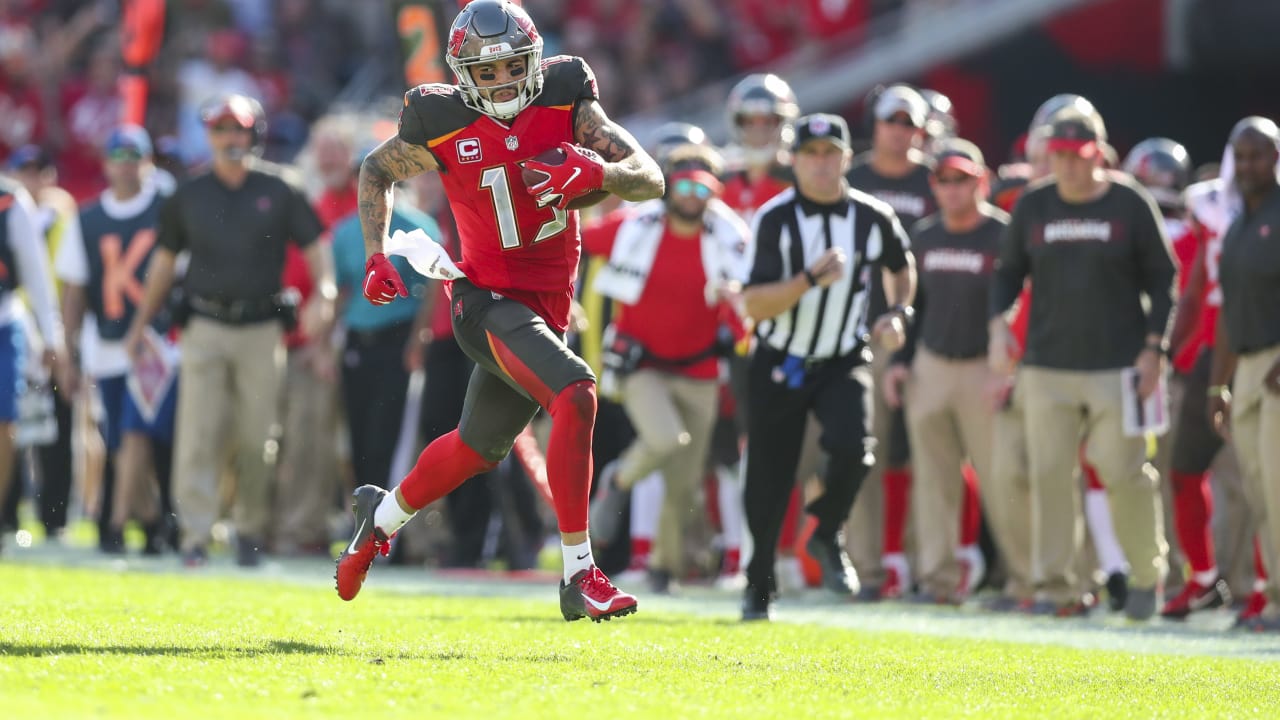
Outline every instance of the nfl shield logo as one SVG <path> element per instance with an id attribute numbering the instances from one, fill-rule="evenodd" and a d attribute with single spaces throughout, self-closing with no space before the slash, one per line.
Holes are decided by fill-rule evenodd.
<path id="1" fill-rule="evenodd" d="M 505 142 L 506 148 L 510 151 L 516 150 L 519 146 L 519 140 L 515 135 L 510 135 L 505 138 Z"/>

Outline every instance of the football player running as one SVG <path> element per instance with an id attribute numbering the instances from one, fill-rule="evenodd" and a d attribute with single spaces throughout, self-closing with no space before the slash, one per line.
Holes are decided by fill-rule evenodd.
<path id="1" fill-rule="evenodd" d="M 429 444 L 394 493 L 367 484 L 354 491 L 355 534 L 337 562 L 337 590 L 344 600 L 355 598 L 376 555 L 388 553 L 388 540 L 418 511 L 471 477 L 495 467 L 511 449 L 514 439 L 541 406 L 553 420 L 547 451 L 547 471 L 563 546 L 564 572 L 560 595 L 563 618 L 601 620 L 636 612 L 636 598 L 617 589 L 595 565 L 588 538 L 588 510 L 597 386 L 592 370 L 563 343 L 580 252 L 577 213 L 569 209 L 572 201 L 603 190 L 634 202 L 660 197 L 665 190 L 661 170 L 629 133 L 608 118 L 599 104 L 594 76 L 582 58 L 561 56 L 542 59 L 543 40 L 525 10 L 505 0 L 476 0 L 460 11 L 449 33 L 446 59 L 458 83 L 422 85 L 407 92 L 397 134 L 372 151 L 362 164 L 359 183 L 359 213 L 368 255 L 364 292 L 369 301 L 379 305 L 407 292 L 396 271 L 383 253 L 395 182 L 438 169 L 458 226 L 463 277 L 451 282 L 451 312 L 457 342 L 476 363 L 458 428 Z M 548 164 L 531 159 L 557 147 L 564 153 L 562 164 Z M 526 187 L 521 178 L 529 170 L 546 179 Z"/>

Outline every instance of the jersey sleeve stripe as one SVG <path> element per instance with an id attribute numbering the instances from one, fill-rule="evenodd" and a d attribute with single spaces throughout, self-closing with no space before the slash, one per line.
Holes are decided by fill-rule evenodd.
<path id="1" fill-rule="evenodd" d="M 466 128 L 460 128 L 456 130 L 429 140 L 427 142 L 427 147 L 434 149 L 437 146 L 445 142 Z"/>

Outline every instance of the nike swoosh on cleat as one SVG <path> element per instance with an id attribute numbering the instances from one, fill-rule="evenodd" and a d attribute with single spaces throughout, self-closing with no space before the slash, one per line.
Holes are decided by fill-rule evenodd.
<path id="1" fill-rule="evenodd" d="M 348 554 L 355 554 L 358 549 L 356 545 L 361 535 L 367 519 L 361 521 L 361 523 L 356 532 L 347 550 Z"/>
<path id="2" fill-rule="evenodd" d="M 584 600 L 591 604 L 596 610 L 603 611 L 607 610 L 610 606 L 611 602 L 600 603 L 589 597 L 585 595 L 583 595 Z"/>

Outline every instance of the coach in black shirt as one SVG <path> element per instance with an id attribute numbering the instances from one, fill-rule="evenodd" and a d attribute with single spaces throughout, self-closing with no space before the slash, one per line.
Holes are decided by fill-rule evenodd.
<path id="1" fill-rule="evenodd" d="M 951 139 L 939 143 L 932 185 L 940 212 L 917 223 L 911 231 L 912 250 L 917 262 L 916 316 L 906 342 L 884 374 L 882 389 L 889 407 L 901 407 L 905 385 L 907 424 L 914 452 L 911 500 L 917 549 L 916 574 L 921 594 L 930 601 L 959 603 L 981 576 L 976 547 L 958 548 L 962 500 L 965 494 L 960 471 L 966 459 L 972 464 L 987 491 L 992 489 L 993 408 L 989 395 L 987 316 L 991 275 L 1008 215 L 985 201 L 988 172 L 981 151 L 967 140 Z M 1011 502 L 1016 487 L 997 487 L 997 494 L 984 493 L 983 499 L 993 533 L 1002 551 L 1020 570 L 1025 548 L 1014 547 L 1006 516 L 1011 512 L 1027 513 L 1030 505 Z"/>
<path id="2" fill-rule="evenodd" d="M 1115 531 L 1133 572 L 1125 612 L 1131 619 L 1145 620 L 1154 613 L 1167 566 L 1161 503 L 1154 473 L 1145 471 L 1146 444 L 1142 434 L 1125 435 L 1123 417 L 1154 391 L 1163 372 L 1167 325 L 1173 299 L 1175 270 L 1159 212 L 1147 190 L 1127 176 L 1109 173 L 1101 165 L 1099 143 L 1106 139 L 1101 117 L 1068 111 L 1053 122 L 1047 146 L 1054 179 L 1030 187 L 1017 204 L 1002 243 L 991 296 L 991 362 L 998 371 L 1009 373 L 1009 331 L 1004 315 L 1030 276 L 1031 302 L 1025 354 L 1018 378 L 1024 402 L 1031 478 L 1033 580 L 1040 612 L 1070 615 L 1087 611 L 1076 591 L 1075 558 L 1081 546 L 1081 495 L 1074 479 L 1082 433 L 1088 461 L 1097 469 L 1117 520 Z M 1126 387 L 1125 369 L 1136 369 L 1136 384 Z"/>
<path id="3" fill-rule="evenodd" d="M 807 549 L 822 566 L 824 586 L 848 596 L 854 591 L 851 569 L 839 533 L 873 457 L 874 443 L 869 436 L 870 376 L 865 364 L 868 287 L 872 271 L 881 270 L 892 309 L 877 319 L 873 333 L 881 343 L 894 349 L 902 344 L 915 282 L 914 267 L 906 235 L 890 207 L 850 187 L 844 179 L 851 157 L 848 126 L 841 117 L 815 113 L 798 121 L 793 149 L 796 185 L 765 204 L 756 215 L 748 285 L 744 294 L 748 314 L 757 320 L 758 345 L 749 369 L 748 452 L 744 495 L 748 526 L 754 542 L 743 606 L 744 620 L 767 619 L 772 590 L 775 548 L 794 479 L 808 413 L 812 411 L 823 427 L 820 444 L 830 456 L 823 495 L 805 509 L 819 522 Z"/>
<path id="4" fill-rule="evenodd" d="M 160 210 L 157 248 L 149 264 L 146 292 L 126 340 L 132 356 L 138 357 L 143 331 L 160 307 L 173 282 L 176 256 L 185 250 L 191 254 L 183 286 L 191 316 L 183 335 L 173 477 L 184 559 L 188 565 L 204 564 L 211 530 L 219 509 L 217 487 L 229 431 L 236 451 L 236 493 L 234 515 L 240 565 L 254 565 L 270 527 L 270 482 L 277 441 L 272 435 L 277 420 L 284 359 L 282 314 L 278 300 L 287 241 L 303 249 L 318 291 L 304 312 L 311 338 L 323 334 L 332 317 L 336 288 L 330 252 L 315 241 L 323 227 L 299 189 L 284 180 L 276 169 L 256 161 L 251 152 L 264 123 L 257 103 L 244 96 L 232 95 L 206 108 L 203 115 L 214 154 L 211 170 L 181 186 Z"/>
<path id="5" fill-rule="evenodd" d="M 1222 292 L 1222 310 L 1218 325 L 1211 374 L 1209 410 L 1216 427 L 1226 436 L 1229 425 L 1249 495 L 1258 518 L 1266 518 L 1259 540 L 1271 575 L 1271 590 L 1273 594 L 1280 574 L 1275 569 L 1280 558 L 1280 186 L 1275 172 L 1280 154 L 1280 129 L 1269 119 L 1253 116 L 1238 123 L 1230 138 L 1235 168 L 1235 185 L 1243 201 L 1243 211 L 1223 235 L 1219 280 Z M 1277 631 L 1280 621 L 1273 609 L 1269 617 L 1256 619 L 1256 629 Z M 1229 391 L 1226 385 L 1234 370 L 1234 380 Z"/>
<path id="6" fill-rule="evenodd" d="M 882 393 L 876 392 L 873 401 L 873 431 L 879 445 L 875 464 L 868 474 L 866 486 L 852 516 L 848 539 L 850 554 L 863 581 L 862 598 L 896 598 L 910 584 L 909 571 L 902 549 L 901 529 L 905 526 L 905 518 L 888 516 L 905 508 L 912 480 L 910 444 L 903 407 L 889 408 Z M 873 102 L 872 149 L 855 157 L 846 177 L 851 187 L 869 194 L 890 206 L 905 229 L 937 210 L 929 182 L 933 162 L 923 151 L 930 105 L 920 92 L 903 83 L 888 86 Z M 877 386 L 883 386 L 883 374 L 894 351 L 872 343 L 872 377 Z M 878 276 L 872 275 L 868 315 L 876 318 L 889 307 Z"/>

